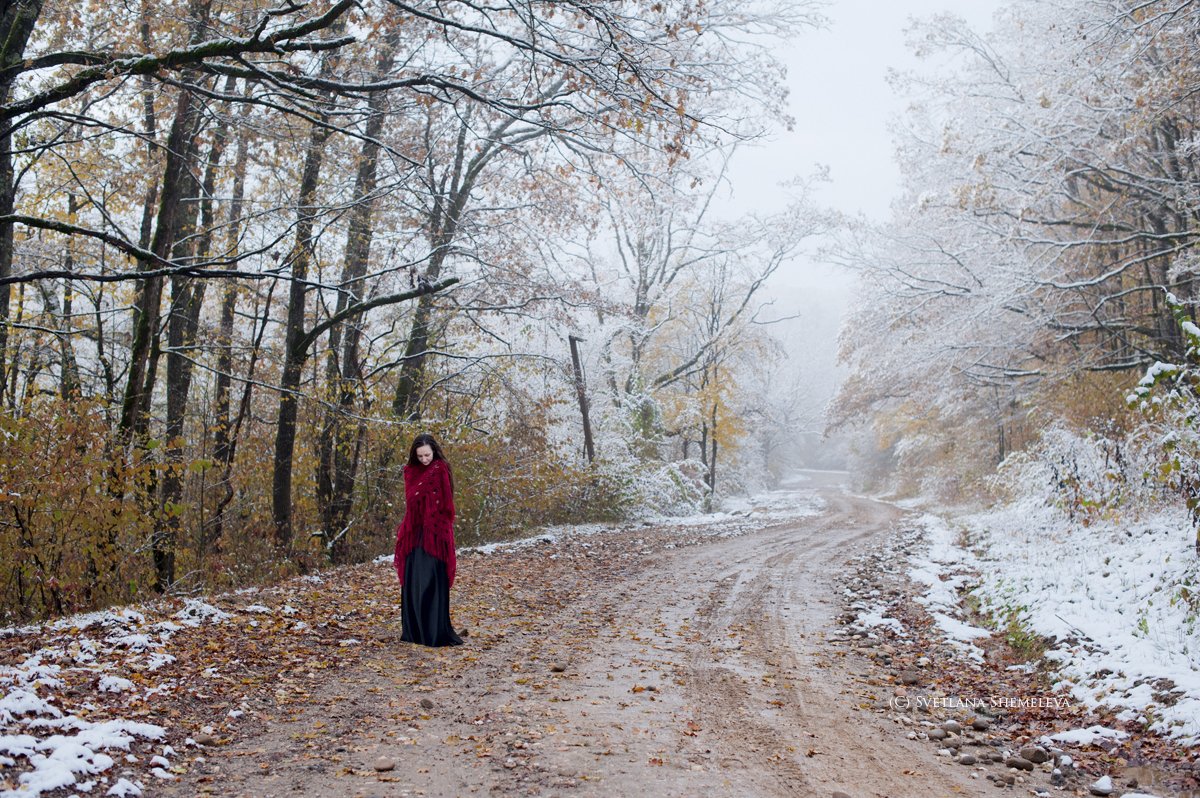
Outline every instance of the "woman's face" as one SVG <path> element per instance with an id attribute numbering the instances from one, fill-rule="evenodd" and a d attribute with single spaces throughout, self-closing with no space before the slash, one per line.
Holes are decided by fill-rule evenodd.
<path id="1" fill-rule="evenodd" d="M 433 452 L 432 447 L 426 444 L 419 446 L 416 450 L 416 454 L 417 458 L 422 465 L 428 465 L 433 459 Z"/>

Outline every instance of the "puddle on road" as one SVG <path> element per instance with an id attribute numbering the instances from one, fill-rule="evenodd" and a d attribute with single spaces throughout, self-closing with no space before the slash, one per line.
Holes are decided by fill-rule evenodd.
<path id="1" fill-rule="evenodd" d="M 1179 780 L 1179 774 L 1152 766 L 1127 766 L 1123 771 L 1120 779 L 1113 779 L 1119 783 L 1124 784 L 1130 779 L 1136 779 L 1139 786 L 1135 789 L 1131 788 L 1126 791 L 1147 793 L 1164 798 L 1200 798 L 1200 789 L 1181 789 L 1171 785 L 1171 780 Z"/>

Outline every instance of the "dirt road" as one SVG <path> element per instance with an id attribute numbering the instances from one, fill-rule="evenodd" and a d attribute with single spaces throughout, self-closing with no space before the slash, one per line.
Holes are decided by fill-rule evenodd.
<path id="1" fill-rule="evenodd" d="M 526 795 L 829 796 L 839 789 L 852 796 L 986 795 L 1000 790 L 936 754 L 932 746 L 905 739 L 898 726 L 878 716 L 857 678 L 868 665 L 825 640 L 834 630 L 846 560 L 890 531 L 901 515 L 895 507 L 845 495 L 834 476 L 810 474 L 804 489 L 824 507 L 821 513 L 742 534 L 689 527 L 643 528 L 566 538 L 505 555 L 463 556 L 455 622 L 468 628 L 467 645 L 453 649 L 420 649 L 399 642 L 399 618 L 380 618 L 382 644 L 359 667 L 280 682 L 275 701 L 226 745 L 214 746 L 176 783 L 153 786 L 152 794 L 278 796 Z"/>

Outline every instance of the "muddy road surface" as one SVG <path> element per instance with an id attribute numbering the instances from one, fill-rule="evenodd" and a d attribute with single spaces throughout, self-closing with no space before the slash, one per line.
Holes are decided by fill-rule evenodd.
<path id="1" fill-rule="evenodd" d="M 845 647 L 832 645 L 847 561 L 895 529 L 902 510 L 845 493 L 837 475 L 810 473 L 779 501 L 810 509 L 751 524 L 735 520 L 711 526 L 640 526 L 576 535 L 489 554 L 463 554 L 452 601 L 455 623 L 469 632 L 464 647 L 427 650 L 399 642 L 399 615 L 378 618 L 379 642 L 354 668 L 282 677 L 270 702 L 252 709 L 234 734 L 203 750 L 176 782 L 149 786 L 152 795 L 341 796 L 579 795 L 708 796 L 888 796 L 892 798 L 997 794 L 1001 790 L 935 753 L 934 747 L 906 739 L 901 728 L 878 713 L 862 687 L 866 665 Z M 381 590 L 399 593 L 390 564 L 377 564 Z"/>

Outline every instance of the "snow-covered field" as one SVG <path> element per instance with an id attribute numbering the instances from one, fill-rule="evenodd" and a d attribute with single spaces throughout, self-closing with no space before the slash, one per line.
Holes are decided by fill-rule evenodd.
<path id="1" fill-rule="evenodd" d="M 1200 743 L 1200 584 L 1200 567 L 1186 510 L 1165 510 L 1132 524 L 1099 522 L 1086 526 L 1070 522 L 1060 511 L 1032 499 L 993 510 L 947 520 L 929 514 L 920 519 L 929 550 L 911 565 L 911 577 L 927 586 L 926 603 L 949 636 L 968 642 L 973 630 L 950 616 L 958 602 L 957 588 L 974 583 L 973 593 L 1002 626 L 1013 617 L 1029 630 L 1054 639 L 1046 656 L 1055 662 L 1064 687 L 1088 708 L 1104 705 L 1119 711 L 1119 718 L 1138 722 L 1190 745 Z"/>

